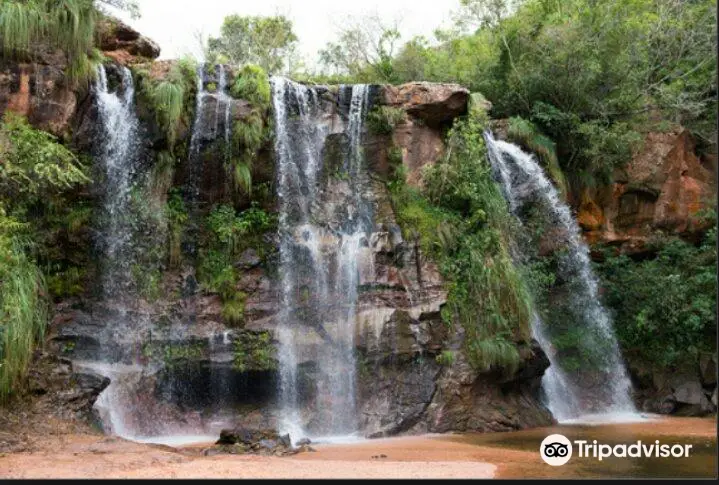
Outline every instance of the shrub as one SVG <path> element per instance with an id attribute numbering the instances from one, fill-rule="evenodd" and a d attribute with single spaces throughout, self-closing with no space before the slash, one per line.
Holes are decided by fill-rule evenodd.
<path id="1" fill-rule="evenodd" d="M 635 262 L 625 255 L 617 255 L 607 248 L 604 261 L 597 265 L 602 282 L 604 302 L 614 311 L 614 323 L 618 338 L 625 353 L 629 358 L 656 366 L 694 367 L 700 352 L 716 352 L 716 225 L 707 232 L 702 244 L 695 245 L 679 239 L 671 238 L 655 243 L 656 257 Z"/>
<path id="2" fill-rule="evenodd" d="M 45 292 L 43 275 L 38 268 L 26 255 L 25 246 L 19 233 L 21 226 L 17 221 L 7 218 L 0 207 L 0 402 L 7 401 L 10 396 L 21 389 L 36 343 L 41 339 L 48 320 L 48 308 L 43 296 Z"/>
<path id="3" fill-rule="evenodd" d="M 391 134 L 396 126 L 404 121 L 406 117 L 404 110 L 401 108 L 386 106 L 378 106 L 369 111 L 366 121 L 368 128 L 372 133 L 380 135 L 383 134 Z"/>
<path id="4" fill-rule="evenodd" d="M 271 89 L 267 73 L 261 67 L 254 65 L 245 65 L 238 70 L 230 89 L 230 93 L 234 98 L 243 99 L 249 102 L 264 111 L 269 108 L 271 101 Z"/>

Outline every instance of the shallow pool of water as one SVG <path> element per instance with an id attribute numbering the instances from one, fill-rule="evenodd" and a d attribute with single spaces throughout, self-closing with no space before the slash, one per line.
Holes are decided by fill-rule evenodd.
<path id="1" fill-rule="evenodd" d="M 444 437 L 450 440 L 473 444 L 481 447 L 498 448 L 529 452 L 524 463 L 515 461 L 502 466 L 499 476 L 526 477 L 598 477 L 615 478 L 711 478 L 717 476 L 717 448 L 716 419 L 692 418 L 658 418 L 639 423 L 585 424 L 561 424 L 557 426 L 505 433 L 466 434 Z M 630 445 L 640 441 L 646 445 L 656 444 L 657 439 L 661 444 L 691 445 L 689 456 L 677 458 L 673 457 L 609 457 L 600 461 L 593 457 L 580 457 L 575 440 L 584 440 L 591 445 L 596 439 L 598 444 L 606 444 L 613 447 L 620 444 Z M 560 434 L 566 436 L 573 444 L 573 453 L 569 462 L 562 466 L 554 467 L 544 463 L 539 453 L 540 444 L 549 434 Z M 501 450 L 497 455 L 501 457 Z"/>

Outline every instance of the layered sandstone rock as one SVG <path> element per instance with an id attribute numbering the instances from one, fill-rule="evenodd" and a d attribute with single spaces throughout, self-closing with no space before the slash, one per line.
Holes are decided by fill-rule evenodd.
<path id="1" fill-rule="evenodd" d="M 72 129 L 73 119 L 87 96 L 87 85 L 72 86 L 65 72 L 69 62 L 62 51 L 40 46 L 33 55 L 33 62 L 16 62 L 6 59 L 0 60 L 0 113 L 13 112 L 26 117 L 34 127 L 62 137 L 68 137 Z M 105 55 L 124 65 L 144 60 L 156 58 L 159 54 L 159 47 L 152 41 L 121 22 L 110 18 L 99 21 L 97 29 L 100 40 L 99 48 Z"/>
<path id="2" fill-rule="evenodd" d="M 669 234 L 689 236 L 704 229 L 700 216 L 702 209 L 713 207 L 715 194 L 714 177 L 711 167 L 697 156 L 693 139 L 685 128 L 666 133 L 648 133 L 643 147 L 626 166 L 615 173 L 614 182 L 611 186 L 584 192 L 579 199 L 578 221 L 584 230 L 590 243 L 604 243 L 620 245 L 624 250 L 631 252 L 642 251 L 649 238 L 658 231 Z"/>

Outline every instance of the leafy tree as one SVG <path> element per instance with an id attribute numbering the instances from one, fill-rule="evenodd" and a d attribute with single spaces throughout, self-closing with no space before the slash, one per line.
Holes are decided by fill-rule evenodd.
<path id="1" fill-rule="evenodd" d="M 365 82 L 373 81 L 386 82 L 392 82 L 396 79 L 393 67 L 393 58 L 400 36 L 397 23 L 390 25 L 383 22 L 377 15 L 348 21 L 340 30 L 337 41 L 328 43 L 319 53 L 320 63 L 333 74 L 347 74 Z"/>
<path id="2" fill-rule="evenodd" d="M 657 244 L 655 257 L 637 262 L 624 255 L 616 256 L 607 251 L 605 261 L 598 265 L 604 289 L 604 300 L 615 312 L 614 322 L 618 337 L 625 353 L 631 360 L 663 366 L 693 367 L 700 352 L 716 352 L 716 294 L 717 288 L 716 269 L 716 226 L 714 225 L 701 244 L 696 245 L 677 239 L 668 239 Z"/>
<path id="3" fill-rule="evenodd" d="M 73 154 L 57 142 L 52 135 L 32 128 L 23 118 L 8 112 L 0 126 L 0 403 L 21 389 L 36 342 L 42 335 L 48 318 L 44 277 L 33 256 L 37 251 L 36 227 L 44 223 L 40 218 L 27 216 L 29 212 L 42 214 L 59 193 L 89 181 L 83 168 Z"/>
<path id="4" fill-rule="evenodd" d="M 232 65 L 239 66 L 250 64 L 258 65 L 271 75 L 287 71 L 298 39 L 292 29 L 292 22 L 283 16 L 264 17 L 258 16 L 242 16 L 234 14 L 226 17 L 221 28 L 220 36 L 216 38 L 210 37 L 208 41 L 208 55 L 226 59 Z"/>

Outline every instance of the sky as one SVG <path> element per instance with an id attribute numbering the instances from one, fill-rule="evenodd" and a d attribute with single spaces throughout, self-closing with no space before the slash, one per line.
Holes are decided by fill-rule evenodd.
<path id="1" fill-rule="evenodd" d="M 141 15 L 140 19 L 131 19 L 127 14 L 117 14 L 121 19 L 159 44 L 161 48 L 161 59 L 176 58 L 186 54 L 199 55 L 197 35 L 217 36 L 224 17 L 233 13 L 244 15 L 266 15 L 283 14 L 292 20 L 295 32 L 299 39 L 300 52 L 309 65 L 313 65 L 316 60 L 317 51 L 336 38 L 337 26 L 346 16 L 361 16 L 377 14 L 388 21 L 398 20 L 403 42 L 415 35 L 424 35 L 431 39 L 433 30 L 442 25 L 449 25 L 451 12 L 459 7 L 459 0 L 232 0 L 138 0 Z"/>

